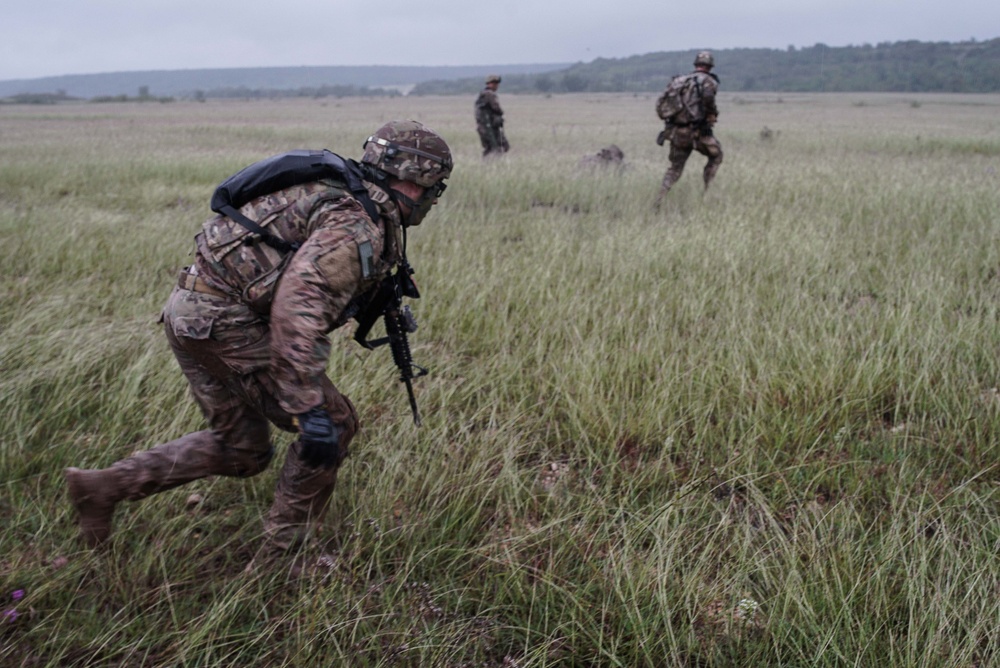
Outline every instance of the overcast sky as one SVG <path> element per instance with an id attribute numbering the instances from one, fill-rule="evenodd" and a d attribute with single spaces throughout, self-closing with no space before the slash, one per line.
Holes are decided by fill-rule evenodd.
<path id="1" fill-rule="evenodd" d="M 671 3 L 663 0 L 310 0 L 21 0 L 0 11 L 0 80 L 37 78 L 42 76 L 145 70 L 314 65 L 487 65 L 494 64 L 588 62 L 598 57 L 617 58 L 659 51 L 712 48 L 812 46 L 820 41 L 832 47 L 905 40 L 936 41 L 988 40 L 1000 36 L 1000 2 L 993 0 L 707 0 Z"/>

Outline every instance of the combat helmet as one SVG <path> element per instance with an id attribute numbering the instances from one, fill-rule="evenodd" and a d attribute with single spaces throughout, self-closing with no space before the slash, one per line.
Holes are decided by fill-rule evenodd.
<path id="1" fill-rule="evenodd" d="M 694 66 L 705 66 L 710 68 L 714 67 L 714 59 L 713 54 L 709 51 L 701 51 L 696 56 L 694 62 Z"/>
<path id="2" fill-rule="evenodd" d="M 490 74 L 485 77 L 485 83 L 488 84 L 493 83 L 497 83 L 497 84 L 501 83 L 501 76 L 496 74 Z"/>
<path id="3" fill-rule="evenodd" d="M 360 162 L 369 164 L 404 181 L 412 182 L 425 188 L 437 187 L 443 191 L 443 180 L 450 176 L 453 166 L 453 158 L 449 147 L 443 138 L 431 129 L 416 121 L 389 121 L 368 137 L 363 146 L 365 150 Z"/>

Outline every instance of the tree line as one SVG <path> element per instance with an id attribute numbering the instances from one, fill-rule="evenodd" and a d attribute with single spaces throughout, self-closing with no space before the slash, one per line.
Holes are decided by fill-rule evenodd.
<path id="1" fill-rule="evenodd" d="M 732 49 L 714 50 L 716 69 L 726 91 L 811 92 L 867 91 L 872 92 L 1000 92 L 1000 38 L 981 42 L 971 41 L 958 43 L 907 41 L 839 47 L 817 44 L 811 47 L 778 49 Z M 503 76 L 502 91 L 510 93 L 622 92 L 651 92 L 663 90 L 672 75 L 691 71 L 696 50 L 652 53 L 618 59 L 599 58 L 589 63 L 579 63 L 560 71 L 536 74 L 514 74 Z M 479 79 L 429 80 L 417 85 L 411 94 L 471 94 L 483 86 Z"/>

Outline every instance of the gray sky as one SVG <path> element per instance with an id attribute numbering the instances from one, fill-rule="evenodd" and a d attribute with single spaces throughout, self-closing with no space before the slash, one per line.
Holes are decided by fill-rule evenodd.
<path id="1" fill-rule="evenodd" d="M 697 2 L 667 2 L 663 0 L 380 0 L 283 0 L 26 0 L 8 3 L 0 13 L 0 80 L 119 71 L 314 65 L 473 65 L 574 62 L 696 48 L 714 48 L 812 46 L 818 42 L 838 46 L 906 40 L 935 41 L 987 40 L 1000 36 L 1000 1 L 987 0 L 704 0 Z"/>

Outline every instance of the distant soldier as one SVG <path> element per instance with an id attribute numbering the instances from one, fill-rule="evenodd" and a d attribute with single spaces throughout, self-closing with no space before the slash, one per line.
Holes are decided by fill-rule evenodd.
<path id="1" fill-rule="evenodd" d="M 274 455 L 268 423 L 297 436 L 287 449 L 271 507 L 264 521 L 264 539 L 256 563 L 272 563 L 299 543 L 322 517 L 359 421 L 352 403 L 325 374 L 331 347 L 328 334 L 365 310 L 392 269 L 405 267 L 405 229 L 419 224 L 436 202 L 453 167 L 451 151 L 442 137 L 416 121 L 390 121 L 366 140 L 361 162 L 350 161 L 356 180 L 330 177 L 284 187 L 206 221 L 197 237 L 193 264 L 182 271 L 161 316 L 169 344 L 209 427 L 131 455 L 102 469 L 66 468 L 69 497 L 78 514 L 81 537 L 93 548 L 109 540 L 115 508 L 121 501 L 133 501 L 209 476 L 250 477 L 265 471 Z"/>
<path id="2" fill-rule="evenodd" d="M 477 129 L 483 148 L 483 156 L 486 157 L 492 154 L 501 154 L 509 151 L 509 145 L 503 129 L 503 111 L 498 101 L 497 90 L 502 78 L 498 75 L 488 75 L 485 80 L 485 86 L 477 98 L 475 104 L 475 116 Z"/>
<path id="3" fill-rule="evenodd" d="M 657 113 L 665 122 L 665 129 L 657 136 L 657 143 L 662 146 L 669 139 L 670 149 L 669 157 L 670 165 L 664 177 L 656 202 L 657 209 L 666 194 L 681 176 L 686 162 L 693 149 L 708 157 L 703 176 L 706 191 L 718 170 L 723 158 L 722 149 L 712 130 L 719 116 L 715 101 L 719 80 L 711 70 L 714 66 L 714 59 L 711 51 L 698 52 L 694 62 L 695 69 L 691 74 L 675 76 L 657 102 Z"/>
<path id="4" fill-rule="evenodd" d="M 580 168 L 595 168 L 623 170 L 625 167 L 624 156 L 623 152 L 615 143 L 603 148 L 595 154 L 584 156 L 579 163 Z"/>

